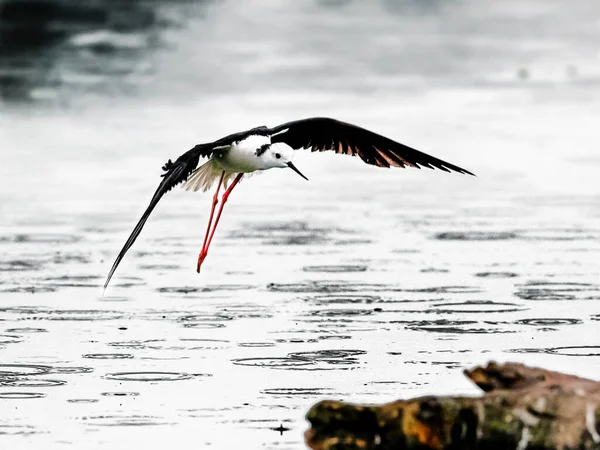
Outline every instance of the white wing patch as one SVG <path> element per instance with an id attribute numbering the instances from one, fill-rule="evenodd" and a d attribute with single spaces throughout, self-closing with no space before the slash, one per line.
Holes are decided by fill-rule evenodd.
<path id="1" fill-rule="evenodd" d="M 224 170 L 212 159 L 211 159 L 196 169 L 188 178 L 182 187 L 186 190 L 191 191 L 199 191 L 206 192 L 212 187 L 214 183 L 218 182 Z M 225 186 L 227 186 L 229 180 L 235 173 L 226 172 L 224 180 Z"/>

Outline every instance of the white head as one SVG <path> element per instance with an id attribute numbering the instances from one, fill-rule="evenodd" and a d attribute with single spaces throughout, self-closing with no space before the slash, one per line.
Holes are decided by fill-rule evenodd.
<path id="1" fill-rule="evenodd" d="M 288 145 L 280 143 L 275 144 L 271 144 L 260 156 L 265 169 L 276 168 L 285 168 L 289 167 L 305 179 L 309 180 L 291 163 L 294 155 L 294 150 Z"/>

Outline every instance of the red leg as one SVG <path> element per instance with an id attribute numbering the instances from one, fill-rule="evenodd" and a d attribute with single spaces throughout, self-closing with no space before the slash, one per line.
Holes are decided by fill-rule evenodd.
<path id="1" fill-rule="evenodd" d="M 216 191 L 213 197 L 211 212 L 209 218 L 207 229 L 204 240 L 202 248 L 198 258 L 197 270 L 199 271 L 201 262 L 206 256 L 207 244 L 209 236 L 214 215 L 215 208 L 218 203 L 218 194 L 225 175 L 225 171 L 223 171 L 218 183 Z"/>
<path id="2" fill-rule="evenodd" d="M 215 220 L 215 222 L 209 239 L 199 258 L 198 262 L 197 271 L 200 272 L 200 268 L 206 256 L 214 235 L 220 219 L 225 203 L 226 203 L 231 192 L 241 179 L 245 173 L 239 173 L 234 180 L 231 185 L 224 193 L 221 200 L 221 204 Z"/>

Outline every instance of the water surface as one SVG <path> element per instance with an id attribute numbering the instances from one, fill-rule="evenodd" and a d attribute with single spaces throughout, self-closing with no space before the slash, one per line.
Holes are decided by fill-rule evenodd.
<path id="1" fill-rule="evenodd" d="M 595 118 L 600 114 L 597 6 L 594 2 L 514 1 L 493 7 L 475 2 L 397 2 L 317 1 L 283 5 L 259 0 L 242 8 L 235 2 L 179 2 L 138 7 L 81 27 L 65 26 L 65 34 L 31 54 L 2 51 L 22 65 L 2 64 L 0 199 L 0 389 L 0 439 L 7 448 L 48 449 L 178 445 L 220 448 L 303 448 L 304 415 L 310 405 L 323 398 L 377 403 L 426 394 L 477 394 L 460 369 L 493 360 L 522 362 L 596 378 L 599 366 L 600 233 L 599 134 Z M 309 184 L 289 171 L 274 171 L 245 180 L 231 197 L 201 275 L 194 273 L 211 197 L 176 190 L 165 197 L 103 296 L 101 288 L 110 265 L 158 183 L 161 164 L 194 145 L 249 126 L 268 125 L 311 115 L 332 116 L 362 125 L 476 172 L 477 178 L 427 170 L 386 170 L 364 166 L 359 159 L 298 153 L 295 163 L 310 179 Z"/>

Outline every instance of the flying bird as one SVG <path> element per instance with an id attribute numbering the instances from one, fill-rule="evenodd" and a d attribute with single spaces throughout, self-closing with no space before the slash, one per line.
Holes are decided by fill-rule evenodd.
<path id="1" fill-rule="evenodd" d="M 357 156 L 368 164 L 381 167 L 424 167 L 473 175 L 469 171 L 355 125 L 329 118 L 309 118 L 289 122 L 270 128 L 263 126 L 232 134 L 210 143 L 198 144 L 173 161 L 169 160 L 163 167 L 162 179 L 148 206 L 118 255 L 108 275 L 104 286 L 105 290 L 120 262 L 136 240 L 149 217 L 161 198 L 176 185 L 183 183 L 185 189 L 193 191 L 207 191 L 217 182 L 206 232 L 197 263 L 198 273 L 206 257 L 226 202 L 230 194 L 246 173 L 277 168 L 290 168 L 304 179 L 308 180 L 292 162 L 294 151 L 300 149 L 309 149 L 313 152 L 334 151 L 338 154 Z M 225 189 L 215 218 L 215 210 L 219 200 L 218 195 L 222 185 Z"/>

